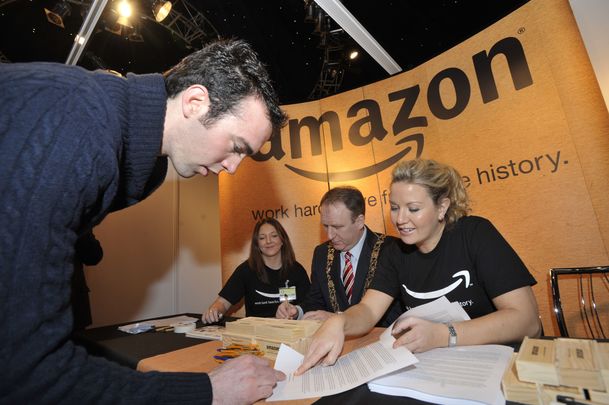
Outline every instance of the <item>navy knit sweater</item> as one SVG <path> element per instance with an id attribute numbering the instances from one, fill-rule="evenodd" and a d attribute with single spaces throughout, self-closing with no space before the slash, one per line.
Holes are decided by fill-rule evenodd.
<path id="1" fill-rule="evenodd" d="M 164 179 L 167 168 L 167 158 L 159 158 L 166 107 L 166 93 L 161 75 L 129 75 L 125 78 L 58 64 L 0 64 L 0 368 L 0 403 L 211 403 L 212 393 L 208 375 L 200 373 L 140 373 L 99 358 L 91 357 L 69 340 L 72 323 L 70 307 L 70 284 L 75 243 L 78 235 L 99 222 L 111 211 L 134 204 L 148 196 Z"/>

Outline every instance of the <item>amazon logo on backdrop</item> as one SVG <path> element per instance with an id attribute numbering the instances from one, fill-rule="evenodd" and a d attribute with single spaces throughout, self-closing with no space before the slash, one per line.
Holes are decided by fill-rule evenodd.
<path id="1" fill-rule="evenodd" d="M 307 179 L 324 182 L 349 181 L 360 179 L 376 174 L 390 167 L 403 158 L 413 158 L 420 157 L 424 149 L 425 139 L 423 129 L 429 125 L 427 116 L 413 115 L 414 107 L 421 103 L 426 103 L 430 113 L 435 117 L 442 120 L 450 120 L 460 115 L 468 106 L 471 96 L 472 82 L 464 71 L 456 67 L 449 67 L 437 73 L 429 82 L 426 89 L 426 101 L 421 94 L 421 86 L 417 85 L 392 92 L 387 95 L 388 101 L 392 103 L 399 103 L 399 108 L 392 118 L 391 131 L 394 138 L 385 139 L 389 132 L 378 101 L 373 99 L 366 99 L 356 102 L 347 109 L 347 118 L 362 116 L 351 123 L 348 129 L 341 128 L 339 116 L 334 110 L 325 111 L 320 117 L 307 116 L 299 119 L 290 119 L 288 125 L 290 163 L 283 164 L 286 168 Z M 390 142 L 397 137 L 395 144 L 397 152 L 391 156 L 375 164 L 348 170 L 328 172 L 324 171 L 318 172 L 299 167 L 298 162 L 303 156 L 301 140 L 303 129 L 306 128 L 309 135 L 311 148 L 310 152 L 313 157 L 322 155 L 322 142 L 321 125 L 326 124 L 329 131 L 332 152 L 341 152 L 345 147 L 344 142 L 349 142 L 351 148 L 367 146 L 375 140 L 379 142 Z M 534 84 L 521 41 L 514 37 L 506 37 L 493 45 L 489 51 L 481 51 L 472 56 L 475 78 L 484 104 L 500 98 L 491 64 L 494 58 L 501 55 L 505 58 L 515 90 L 520 90 Z M 275 134 L 270 143 L 270 149 L 266 152 L 260 152 L 253 156 L 254 160 L 262 162 L 273 158 L 280 161 L 286 157 L 286 145 L 282 145 L 282 137 Z M 454 88 L 453 105 L 447 105 L 441 94 L 441 84 L 448 80 Z M 345 140 L 343 134 L 348 134 Z M 319 166 L 326 167 L 325 163 Z"/>

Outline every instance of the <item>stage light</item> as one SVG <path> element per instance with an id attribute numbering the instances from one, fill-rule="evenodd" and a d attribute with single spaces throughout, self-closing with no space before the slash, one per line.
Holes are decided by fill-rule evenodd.
<path id="1" fill-rule="evenodd" d="M 63 19 L 71 14 L 71 7 L 66 1 L 62 1 L 57 3 L 56 3 L 52 10 L 45 8 L 44 9 L 46 17 L 49 22 L 62 28 L 65 28 Z"/>
<path id="2" fill-rule="evenodd" d="M 359 52 L 356 50 L 351 50 L 349 54 L 349 60 L 354 60 L 359 57 Z"/>
<path id="3" fill-rule="evenodd" d="M 126 0 L 121 0 L 117 6 L 117 12 L 119 16 L 116 22 L 122 26 L 128 27 L 132 27 L 131 23 L 129 22 L 129 18 L 132 14 L 132 7 L 130 3 Z"/>
<path id="4" fill-rule="evenodd" d="M 152 11 L 156 21 L 159 22 L 163 21 L 169 14 L 173 5 L 170 1 L 160 0 L 154 0 Z"/>

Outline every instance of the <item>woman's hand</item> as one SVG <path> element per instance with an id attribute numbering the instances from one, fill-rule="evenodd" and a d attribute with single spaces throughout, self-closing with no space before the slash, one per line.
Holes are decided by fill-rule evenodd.
<path id="1" fill-rule="evenodd" d="M 281 319 L 296 319 L 298 316 L 298 310 L 295 306 L 291 304 L 286 300 L 281 303 L 278 307 L 276 313 L 276 318 Z"/>
<path id="2" fill-rule="evenodd" d="M 208 309 L 208 310 L 203 313 L 201 319 L 204 324 L 214 323 L 220 321 L 225 313 L 226 313 L 232 304 L 228 301 L 222 297 L 218 296 L 217 298 Z"/>
<path id="3" fill-rule="evenodd" d="M 405 346 L 409 350 L 414 353 L 418 352 L 422 352 L 439 347 L 446 347 L 448 344 L 448 329 L 445 324 L 432 322 L 416 317 L 407 317 L 395 323 L 391 334 L 396 338 L 393 347 Z"/>
<path id="4" fill-rule="evenodd" d="M 324 322 L 314 335 L 312 342 L 302 364 L 293 375 L 297 376 L 302 374 L 309 369 L 320 363 L 324 365 L 333 365 L 338 358 L 342 350 L 345 336 L 344 331 L 344 320 L 342 315 L 334 315 Z"/>
<path id="5" fill-rule="evenodd" d="M 206 312 L 202 314 L 202 323 L 207 324 L 218 322 L 223 317 L 223 313 L 221 312 L 217 309 L 212 306 Z"/>

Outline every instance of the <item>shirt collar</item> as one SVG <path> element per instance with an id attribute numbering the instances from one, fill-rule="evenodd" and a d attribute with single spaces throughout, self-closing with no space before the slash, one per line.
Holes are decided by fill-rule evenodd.
<path id="1" fill-rule="evenodd" d="M 357 261 L 363 248 L 364 242 L 366 238 L 367 232 L 366 226 L 365 228 L 364 226 L 364 231 L 358 242 L 349 250 L 348 250 L 352 255 L 353 259 Z M 344 261 L 344 257 L 346 252 L 341 252 L 340 254 L 341 262 Z"/>

